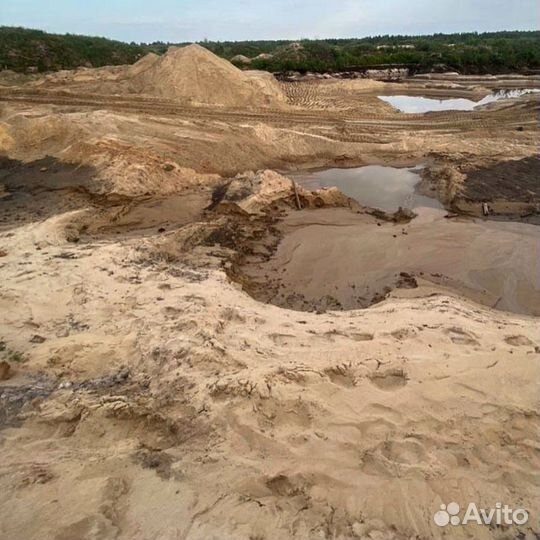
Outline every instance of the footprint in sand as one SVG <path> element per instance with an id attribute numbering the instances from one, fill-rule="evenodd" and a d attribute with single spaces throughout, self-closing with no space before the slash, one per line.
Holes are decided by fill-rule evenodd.
<path id="1" fill-rule="evenodd" d="M 349 365 L 344 364 L 334 366 L 325 370 L 325 374 L 328 376 L 332 383 L 348 388 L 354 387 L 357 383 L 353 367 Z"/>
<path id="2" fill-rule="evenodd" d="M 452 327 L 445 330 L 445 333 L 449 336 L 451 341 L 455 344 L 464 345 L 480 345 L 479 341 L 476 338 L 477 336 L 471 332 L 468 332 L 458 327 Z"/>
<path id="3" fill-rule="evenodd" d="M 405 372 L 401 369 L 392 369 L 382 372 L 378 372 L 369 376 L 370 382 L 383 391 L 393 391 L 405 386 L 408 382 L 408 378 Z"/>
<path id="4" fill-rule="evenodd" d="M 390 333 L 391 336 L 395 339 L 399 341 L 402 341 L 411 338 L 415 337 L 416 333 L 416 331 L 412 329 L 406 328 L 401 328 Z"/>
<path id="5" fill-rule="evenodd" d="M 280 474 L 266 480 L 266 486 L 271 490 L 273 494 L 281 496 L 294 496 L 300 493 L 301 491 L 289 478 L 287 475 Z"/>
<path id="6" fill-rule="evenodd" d="M 275 345 L 280 346 L 286 346 L 292 343 L 296 339 L 295 335 L 288 334 L 272 333 L 267 336 L 273 341 Z"/>
<path id="7" fill-rule="evenodd" d="M 361 466 L 363 472 L 371 475 L 393 477 L 397 475 L 401 477 L 420 477 L 428 478 L 438 474 L 440 467 L 435 461 L 421 441 L 405 438 L 407 439 L 389 439 L 381 442 L 363 454 Z"/>
<path id="8" fill-rule="evenodd" d="M 353 332 L 352 333 L 342 332 L 335 330 L 331 330 L 323 334 L 324 338 L 330 341 L 334 341 L 337 336 L 351 339 L 357 342 L 361 342 L 372 341 L 374 338 L 374 334 L 369 333 Z"/>
<path id="9" fill-rule="evenodd" d="M 351 333 L 350 336 L 353 340 L 360 342 L 367 341 L 371 341 L 374 339 L 374 335 L 370 333 Z"/>
<path id="10" fill-rule="evenodd" d="M 423 444 L 417 440 L 409 439 L 402 440 L 389 440 L 380 444 L 380 452 L 388 461 L 398 463 L 413 465 L 420 463 L 425 463 L 429 461 L 427 451 Z"/>
<path id="11" fill-rule="evenodd" d="M 520 335 L 516 335 L 514 336 L 506 336 L 504 339 L 507 344 L 518 347 L 519 346 L 533 346 L 535 345 L 531 340 L 524 336 Z"/>

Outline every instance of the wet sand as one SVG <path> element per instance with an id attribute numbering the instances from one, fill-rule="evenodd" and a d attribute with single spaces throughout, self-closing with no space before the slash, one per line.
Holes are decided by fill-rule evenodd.
<path id="1" fill-rule="evenodd" d="M 381 300 L 393 289 L 435 286 L 453 291 L 485 305 L 521 314 L 540 315 L 540 229 L 534 225 L 463 218 L 446 220 L 443 210 L 419 209 L 419 217 L 404 225 L 381 223 L 365 215 L 356 215 L 344 209 L 329 209 L 291 213 L 280 226 L 285 236 L 271 259 L 265 262 L 250 262 L 243 270 L 254 282 L 267 285 L 254 289 L 268 301 L 279 306 L 303 310 L 332 309 L 351 309 L 368 306 Z M 279 276 L 268 281 L 268 276 Z"/>

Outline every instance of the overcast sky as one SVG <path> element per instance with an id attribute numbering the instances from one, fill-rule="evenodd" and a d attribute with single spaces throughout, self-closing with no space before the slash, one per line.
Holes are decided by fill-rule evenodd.
<path id="1" fill-rule="evenodd" d="M 158 40 L 175 42 L 203 40 L 290 39 L 326 37 L 358 37 L 381 34 L 427 34 L 437 32 L 484 31 L 501 30 L 534 30 L 539 28 L 540 14 L 540 0 L 244 0 L 231 1 L 217 0 L 0 0 L 0 25 L 22 26 L 60 33 L 75 33 L 104 36 L 127 41 L 153 41 Z"/>

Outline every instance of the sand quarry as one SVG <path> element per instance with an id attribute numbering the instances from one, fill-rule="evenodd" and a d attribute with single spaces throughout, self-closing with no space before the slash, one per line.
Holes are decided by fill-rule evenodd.
<path id="1" fill-rule="evenodd" d="M 540 315 L 538 95 L 505 99 L 473 111 L 403 114 L 378 98 L 381 94 L 481 99 L 497 88 L 540 88 L 538 77 L 495 77 L 423 76 L 392 84 L 373 80 L 302 80 L 281 83 L 268 74 L 240 70 L 196 45 L 144 58 L 132 66 L 79 70 L 14 81 L 0 75 L 0 538 L 12 540 L 405 539 L 534 539 L 539 537 L 540 459 L 539 451 Z M 330 187 L 313 192 L 291 181 L 291 173 L 324 167 L 366 166 L 422 167 L 417 191 L 438 200 L 439 207 L 383 212 Z M 498 502 L 529 512 L 528 523 L 437 527 L 432 516 L 451 501 L 493 509 Z M 482 202 L 488 202 L 492 213 L 482 217 Z"/>

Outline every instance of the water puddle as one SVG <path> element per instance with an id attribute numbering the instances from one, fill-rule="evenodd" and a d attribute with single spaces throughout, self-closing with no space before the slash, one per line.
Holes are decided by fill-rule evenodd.
<path id="1" fill-rule="evenodd" d="M 307 189 L 314 190 L 335 186 L 346 195 L 356 200 L 362 205 L 380 209 L 389 212 L 395 212 L 400 207 L 411 209 L 422 207 L 443 208 L 437 199 L 424 196 L 416 192 L 416 185 L 420 182 L 419 168 L 397 168 L 374 165 L 348 169 L 336 168 L 314 171 L 301 172 L 289 174 L 298 184 Z"/>
<path id="2" fill-rule="evenodd" d="M 440 111 L 471 111 L 478 107 L 504 99 L 517 98 L 528 94 L 540 92 L 540 89 L 515 89 L 511 90 L 501 90 L 487 96 L 481 100 L 476 102 L 468 99 L 459 98 L 442 100 L 416 96 L 397 95 L 395 96 L 378 96 L 381 100 L 386 102 L 401 112 L 410 114 Z"/>

